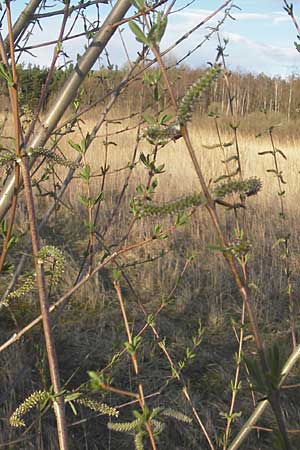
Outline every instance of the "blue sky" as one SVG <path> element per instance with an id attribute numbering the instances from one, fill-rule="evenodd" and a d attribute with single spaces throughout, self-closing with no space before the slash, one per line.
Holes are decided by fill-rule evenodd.
<path id="1" fill-rule="evenodd" d="M 241 11 L 234 9 L 235 21 L 228 20 L 222 28 L 221 35 L 229 39 L 228 52 L 228 65 L 233 69 L 237 69 L 244 72 L 265 73 L 269 75 L 279 75 L 284 77 L 300 73 L 300 55 L 295 49 L 293 44 L 296 39 L 296 32 L 290 19 L 282 8 L 283 4 L 282 0 L 236 0 L 235 4 L 240 7 Z M 216 0 L 196 0 L 189 7 L 174 14 L 170 19 L 167 32 L 161 44 L 162 49 L 166 48 L 188 30 L 198 23 L 212 11 L 220 6 L 224 2 Z M 185 61 L 192 67 L 201 66 L 214 59 L 217 41 L 213 38 L 204 46 Z M 192 35 L 189 40 L 173 51 L 172 58 L 179 58 L 198 44 L 209 29 L 202 28 Z M 44 24 L 44 33 L 38 31 L 32 39 L 32 43 L 43 40 L 55 39 L 59 25 L 59 20 L 48 19 Z M 126 62 L 126 57 L 119 38 L 117 32 L 109 47 L 111 61 L 119 66 Z M 26 57 L 25 60 L 46 66 L 51 56 L 50 47 L 35 52 L 36 58 Z M 123 34 L 131 58 L 134 59 L 139 48 L 129 31 L 125 28 Z M 72 58 L 82 51 L 83 41 L 78 40 L 64 46 L 66 51 Z M 16 17 L 25 3 L 23 0 L 18 0 L 12 3 L 13 12 Z M 294 9 L 300 20 L 300 0 L 294 0 Z M 99 5 L 104 18 L 110 7 L 105 5 Z M 178 9 L 190 1 L 178 0 L 175 9 Z M 222 16 L 221 13 L 217 18 L 210 22 L 209 26 L 214 26 Z M 48 3 L 51 4 L 59 3 L 54 0 Z"/>

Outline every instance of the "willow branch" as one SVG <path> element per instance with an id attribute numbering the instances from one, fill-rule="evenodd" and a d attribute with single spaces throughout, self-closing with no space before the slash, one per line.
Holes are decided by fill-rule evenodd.
<path id="1" fill-rule="evenodd" d="M 228 450 L 236 450 L 240 447 L 247 437 L 259 419 L 262 415 L 269 404 L 269 400 L 262 400 L 257 406 L 252 414 L 242 428 L 229 447 Z M 298 361 L 300 357 L 300 344 L 292 353 L 284 365 L 281 373 L 282 377 L 278 387 L 281 387 L 285 381 L 288 375 Z"/>
<path id="2" fill-rule="evenodd" d="M 43 147 L 49 138 L 63 115 L 75 97 L 78 89 L 86 76 L 104 49 L 116 30 L 116 23 L 124 16 L 131 6 L 131 0 L 118 0 L 103 24 L 101 28 L 88 48 L 65 83 L 54 105 L 47 115 L 45 120 L 40 126 L 24 150 L 26 151 L 30 148 Z M 10 206 L 14 190 L 15 175 L 11 175 L 7 181 L 0 195 L 0 221 L 2 220 Z"/>

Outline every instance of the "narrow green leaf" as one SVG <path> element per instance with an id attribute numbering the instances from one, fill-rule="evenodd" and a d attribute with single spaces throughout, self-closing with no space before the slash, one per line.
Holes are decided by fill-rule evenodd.
<path id="1" fill-rule="evenodd" d="M 148 46 L 150 46 L 150 42 L 143 32 L 139 27 L 134 21 L 130 21 L 129 23 L 129 27 L 136 37 L 136 40 Z"/>

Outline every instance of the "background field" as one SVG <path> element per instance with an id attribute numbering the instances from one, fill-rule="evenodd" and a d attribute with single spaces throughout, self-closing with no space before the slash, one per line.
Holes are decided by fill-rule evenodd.
<path id="1" fill-rule="evenodd" d="M 132 327 L 139 331 L 144 321 L 139 302 L 143 305 L 144 313 L 154 313 L 176 285 L 183 270 L 183 276 L 166 306 L 156 320 L 161 338 L 165 337 L 171 355 L 177 361 L 182 359 L 201 321 L 206 333 L 194 359 L 182 372 L 192 394 L 194 403 L 210 434 L 217 439 L 221 437 L 225 422 L 220 414 L 227 411 L 231 393 L 230 382 L 234 376 L 237 341 L 242 305 L 220 252 L 209 250 L 208 246 L 216 243 L 205 208 L 198 208 L 185 226 L 172 233 L 168 239 L 152 243 L 151 247 L 130 252 L 120 259 L 130 283 L 124 286 L 124 294 Z M 252 247 L 249 269 L 249 280 L 260 329 L 267 342 L 278 342 L 285 356 L 291 351 L 288 297 L 282 250 L 275 242 L 286 233 L 290 233 L 291 263 L 296 326 L 299 325 L 299 199 L 299 144 L 295 122 L 285 122 L 274 130 L 274 141 L 287 157 L 279 161 L 285 183 L 286 220 L 281 220 L 277 180 L 268 170 L 274 167 L 270 155 L 258 156 L 259 152 L 272 149 L 267 133 L 258 138 L 257 133 L 280 123 L 281 115 L 257 113 L 255 117 L 245 117 L 238 135 L 244 178 L 255 176 L 261 179 L 263 186 L 261 193 L 247 201 L 247 209 L 239 212 Z M 101 370 L 121 347 L 125 337 L 113 286 L 111 271 L 108 267 L 76 294 L 63 313 L 58 314 L 55 330 L 63 379 L 72 390 L 87 380 L 87 370 Z M 111 113 L 110 118 L 121 119 L 119 124 L 109 123 L 93 144 L 88 157 L 93 175 L 92 189 L 97 193 L 103 177 L 98 176 L 105 157 L 105 139 L 115 144 L 108 146 L 106 163 L 110 166 L 104 188 L 104 201 L 100 208 L 97 229 L 106 231 L 105 242 L 107 247 L 125 236 L 132 219 L 129 202 L 136 194 L 136 188 L 141 183 L 147 184 L 148 172 L 139 161 L 139 155 L 150 151 L 149 144 L 142 138 L 134 160 L 138 163 L 132 171 L 126 167 L 131 160 L 136 144 L 136 119 L 124 119 L 130 110 L 117 108 Z M 68 262 L 64 277 L 64 285 L 50 295 L 55 299 L 69 284 L 70 288 L 82 261 L 87 242 L 84 222 L 87 213 L 78 200 L 85 188 L 83 183 L 75 176 L 49 224 L 42 234 L 43 239 L 62 249 Z M 29 336 L 1 356 L 1 380 L 4 397 L 3 417 L 7 417 L 26 394 L 41 387 L 40 380 L 47 385 L 46 365 L 43 347 L 36 344 L 41 339 L 39 329 L 35 329 Z M 183 143 L 179 140 L 159 150 L 157 161 L 165 166 L 165 172 L 157 177 L 159 182 L 154 202 L 167 202 L 199 190 L 199 185 Z M 170 379 L 170 369 L 149 331 L 144 338 L 140 359 L 143 368 L 141 376 L 147 388 L 146 394 L 154 392 L 166 382 L 161 394 L 153 397 L 153 405 L 169 405 L 190 414 L 179 385 Z M 131 448 L 131 442 L 122 434 L 106 432 L 107 419 L 88 414 L 89 421 L 82 410 L 77 418 L 68 410 L 73 449 Z M 190 127 L 191 137 L 207 181 L 213 186 L 214 180 L 224 173 L 223 154 L 220 148 L 206 148 L 218 143 L 213 119 L 196 114 Z M 56 449 L 54 421 L 47 415 L 41 421 L 38 413 L 24 433 L 13 432 L 3 421 L 0 442 L 21 439 L 9 448 L 30 449 L 34 440 L 37 449 Z M 34 292 L 14 305 L 1 316 L 1 337 L 3 341 L 10 336 L 14 325 L 23 326 L 37 314 L 36 296 Z M 161 442 L 162 448 L 187 449 L 199 448 L 203 443 L 196 426 L 169 422 Z M 163 228 L 174 222 L 174 217 L 153 217 L 136 222 L 124 242 L 137 242 L 150 233 L 157 222 Z M 253 408 L 246 371 L 242 372 L 243 389 L 238 396 L 236 411 L 241 413 L 234 423 L 233 430 L 238 430 Z M 283 405 L 290 430 L 299 428 L 299 398 L 296 390 L 284 390 Z M 67 170 L 59 168 L 58 172 L 41 185 L 41 192 L 36 194 L 41 219 L 51 199 L 39 196 L 53 188 L 53 182 L 59 184 Z M 125 358 L 109 371 L 118 387 L 126 389 L 132 377 Z M 270 449 L 270 433 L 261 430 L 259 444 L 254 431 L 243 449 Z M 220 207 L 222 225 L 229 237 L 234 238 L 235 221 L 232 212 Z M 228 125 L 230 119 L 219 120 L 223 142 L 232 141 L 232 131 Z M 60 143 L 60 151 L 71 160 L 77 156 L 68 143 L 69 136 Z M 244 352 L 248 354 L 255 352 L 251 333 L 246 324 Z M 17 220 L 18 232 L 26 231 L 26 213 L 20 205 Z M 92 128 L 95 122 L 89 113 L 81 125 L 83 135 Z M 125 184 L 126 188 L 116 215 L 111 223 L 109 217 Z M 258 424 L 267 429 L 275 425 L 270 411 Z M 124 400 L 106 395 L 105 402 L 122 405 Z M 77 131 L 70 136 L 73 142 L 80 142 L 81 134 Z M 21 252 L 29 252 L 28 242 L 21 241 Z M 296 370 L 289 380 L 289 384 L 298 382 Z M 295 447 L 299 444 L 298 434 L 293 432 L 292 437 Z M 130 418 L 130 408 L 126 407 L 122 419 Z M 2 135 L 10 135 L 9 120 Z M 225 150 L 231 155 L 232 146 Z M 94 110 L 95 119 L 100 110 Z"/>

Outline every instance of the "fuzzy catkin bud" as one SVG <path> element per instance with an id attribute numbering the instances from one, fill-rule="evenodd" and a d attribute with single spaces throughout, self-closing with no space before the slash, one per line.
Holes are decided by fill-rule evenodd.
<path id="1" fill-rule="evenodd" d="M 60 157 L 56 154 L 53 151 L 42 148 L 33 148 L 29 150 L 32 152 L 30 153 L 36 156 L 42 156 L 57 163 L 57 164 L 68 168 L 75 169 L 81 166 L 77 163 L 68 159 Z"/>
<path id="2" fill-rule="evenodd" d="M 118 417 L 119 413 L 114 407 L 111 407 L 104 403 L 99 402 L 88 398 L 86 397 L 80 397 L 74 400 L 75 402 L 101 414 L 106 415 L 117 417 Z"/>
<path id="3" fill-rule="evenodd" d="M 160 205 L 151 203 L 137 203 L 136 206 L 137 211 L 140 217 L 153 216 L 160 216 L 176 214 L 189 208 L 195 207 L 205 203 L 205 199 L 203 194 L 194 193 L 194 194 L 182 198 L 175 201 Z"/>
<path id="4" fill-rule="evenodd" d="M 0 308 L 3 307 L 8 307 L 11 300 L 19 299 L 31 291 L 34 287 L 34 285 L 35 281 L 33 276 L 32 275 L 28 275 L 21 286 L 8 294 L 1 302 L 0 304 Z"/>
<path id="5" fill-rule="evenodd" d="M 171 140 L 175 141 L 181 137 L 180 126 L 176 121 L 168 126 L 154 125 L 149 127 L 144 130 L 144 135 L 152 145 L 163 145 L 167 144 Z"/>
<path id="6" fill-rule="evenodd" d="M 230 194 L 237 193 L 241 195 L 250 196 L 256 195 L 262 188 L 262 184 L 261 180 L 255 177 L 253 177 L 243 181 L 239 181 L 235 180 L 226 182 L 218 186 L 213 190 L 212 195 L 214 199 L 221 199 L 225 197 Z"/>
<path id="7" fill-rule="evenodd" d="M 135 450 L 144 450 L 143 440 L 144 436 L 143 432 L 140 432 L 135 435 L 134 443 L 135 445 Z"/>
<path id="8" fill-rule="evenodd" d="M 181 412 L 170 408 L 166 408 L 166 409 L 162 411 L 162 413 L 164 416 L 171 417 L 179 421 L 186 423 L 191 423 L 192 421 L 192 419 L 186 415 Z"/>
<path id="9" fill-rule="evenodd" d="M 185 126 L 191 119 L 193 110 L 196 102 L 204 91 L 208 89 L 217 78 L 222 70 L 220 65 L 215 65 L 208 70 L 205 75 L 200 78 L 189 88 L 187 92 L 182 99 L 179 107 L 177 117 L 178 121 L 181 126 Z"/>
<path id="10" fill-rule="evenodd" d="M 57 285 L 61 278 L 62 274 L 64 270 L 65 261 L 64 257 L 62 253 L 59 249 L 54 246 L 49 245 L 41 248 L 39 252 L 38 256 L 41 261 L 41 262 L 45 262 L 49 256 L 50 257 L 54 259 L 55 265 L 52 275 L 52 283 Z"/>
<path id="11" fill-rule="evenodd" d="M 134 430 L 140 426 L 141 424 L 141 419 L 137 419 L 130 422 L 109 422 L 108 424 L 108 428 L 115 431 L 122 432 L 128 432 Z"/>
<path id="12" fill-rule="evenodd" d="M 25 425 L 25 421 L 24 423 L 23 417 L 26 413 L 32 409 L 40 403 L 45 401 L 49 396 L 49 392 L 40 390 L 33 393 L 26 399 L 25 399 L 23 403 L 19 405 L 12 415 L 9 420 L 11 426 L 16 427 L 24 427 Z"/>
<path id="13" fill-rule="evenodd" d="M 205 197 L 203 193 L 195 193 L 174 201 L 164 204 L 155 204 L 151 202 L 143 202 L 135 199 L 132 203 L 134 214 L 141 218 L 141 217 L 170 215 L 182 212 L 187 209 L 200 206 L 205 205 L 206 201 Z M 243 181 L 228 181 L 218 185 L 216 188 L 211 191 L 212 200 L 220 200 L 231 194 L 235 193 L 249 197 L 257 194 L 261 190 L 262 186 L 261 180 L 255 177 L 253 177 Z"/>
<path id="14" fill-rule="evenodd" d="M 16 161 L 16 157 L 14 153 L 9 150 L 2 150 L 0 153 L 0 166 L 3 167 Z"/>

